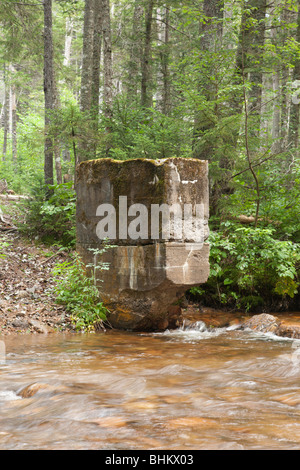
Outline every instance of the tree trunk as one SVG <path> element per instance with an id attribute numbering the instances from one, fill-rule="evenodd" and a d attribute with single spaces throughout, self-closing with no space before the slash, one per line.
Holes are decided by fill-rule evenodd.
<path id="1" fill-rule="evenodd" d="M 94 25 L 94 0 L 85 0 L 84 20 L 83 35 L 82 69 L 81 78 L 81 84 L 80 107 L 82 112 L 90 111 L 91 107 L 92 99 L 92 82 L 93 60 L 93 47 Z"/>
<path id="2" fill-rule="evenodd" d="M 159 9 L 157 13 L 158 18 L 158 22 L 157 26 L 158 30 L 158 39 L 160 46 L 160 67 L 158 75 L 159 93 L 157 94 L 158 108 L 163 114 L 168 115 L 170 111 L 171 106 L 170 99 L 170 81 L 169 58 L 170 53 L 169 46 L 170 25 L 169 10 L 168 6 L 164 6 L 163 8 Z"/>
<path id="3" fill-rule="evenodd" d="M 300 61 L 296 60 L 294 65 L 293 76 L 293 84 L 294 88 L 291 103 L 291 110 L 289 128 L 289 142 L 292 149 L 294 148 L 295 156 L 298 156 L 299 138 L 299 127 L 300 105 L 300 92 L 299 94 L 300 86 Z M 298 0 L 298 10 L 297 25 L 296 40 L 300 45 L 300 1 Z"/>
<path id="4" fill-rule="evenodd" d="M 104 96 L 105 116 L 107 120 L 107 129 L 109 132 L 110 128 L 109 121 L 112 117 L 113 97 L 113 78 L 112 55 L 111 25 L 110 14 L 110 0 L 102 0 L 103 16 L 103 48 L 104 76 Z"/>
<path id="5" fill-rule="evenodd" d="M 64 54 L 64 58 L 63 65 L 67 67 L 70 64 L 71 54 L 72 41 L 73 31 L 74 27 L 73 22 L 71 19 L 67 18 L 66 21 L 66 30 L 65 37 Z"/>
<path id="6" fill-rule="evenodd" d="M 142 63 L 141 91 L 141 103 L 142 107 L 147 108 L 152 106 L 151 81 L 152 72 L 151 69 L 151 50 L 152 32 L 153 14 L 154 0 L 149 0 L 145 15 L 145 36 Z"/>
<path id="7" fill-rule="evenodd" d="M 17 106 L 16 93 L 16 89 L 15 84 L 12 84 L 11 89 L 11 110 L 12 122 L 11 120 L 12 125 L 11 129 L 12 147 L 12 157 L 14 165 L 16 166 L 17 162 Z"/>
<path id="8" fill-rule="evenodd" d="M 128 101 L 132 106 L 132 102 L 136 102 L 138 97 L 139 85 L 141 77 L 143 48 L 142 43 L 143 38 L 142 31 L 143 8 L 140 4 L 139 0 L 135 0 L 135 3 L 133 17 L 132 36 L 131 40 L 130 55 L 128 67 Z"/>
<path id="9" fill-rule="evenodd" d="M 54 76 L 53 69 L 53 51 L 52 28 L 52 0 L 44 0 L 44 87 L 45 109 L 45 130 L 46 136 L 45 136 L 44 159 L 44 179 L 46 185 L 53 185 L 54 182 L 53 177 L 53 145 L 52 140 L 48 134 L 51 121 L 54 104 L 54 85 L 53 80 Z"/>
<path id="10" fill-rule="evenodd" d="M 100 2 L 96 0 L 95 4 L 94 15 L 94 27 L 93 50 L 93 55 L 92 78 L 92 101 L 91 105 L 94 125 L 96 131 L 98 127 L 99 111 L 100 81 L 100 72 L 101 52 L 103 13 L 100 7 L 101 7 Z"/>
<path id="11" fill-rule="evenodd" d="M 7 140 L 9 129 L 9 101 L 10 99 L 9 88 L 6 81 L 7 80 L 6 73 L 6 67 L 4 64 L 4 86 L 5 88 L 4 93 L 3 116 L 2 114 L 3 132 L 3 136 L 2 161 L 6 161 L 7 145 Z"/>

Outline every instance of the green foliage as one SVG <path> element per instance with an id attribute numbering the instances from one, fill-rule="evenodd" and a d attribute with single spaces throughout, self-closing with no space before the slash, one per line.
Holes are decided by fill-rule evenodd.
<path id="1" fill-rule="evenodd" d="M 114 105 L 113 118 L 110 123 L 111 129 L 110 142 L 111 148 L 110 153 L 113 158 L 121 160 L 136 158 L 148 158 L 155 159 L 173 157 L 185 157 L 191 155 L 191 128 L 188 122 L 183 122 L 181 115 L 175 113 L 171 116 L 167 116 L 152 108 L 146 110 L 128 103 L 126 96 L 119 96 L 115 101 Z"/>
<path id="2" fill-rule="evenodd" d="M 222 224 L 220 230 L 212 232 L 210 236 L 211 249 L 210 256 L 211 270 L 208 282 L 200 288 L 196 288 L 190 293 L 202 296 L 216 305 L 249 310 L 286 306 L 289 302 L 297 294 L 300 283 L 300 249 L 298 245 L 290 241 L 278 240 L 274 238 L 274 229 L 264 228 L 241 227 L 230 222 Z"/>
<path id="3" fill-rule="evenodd" d="M 57 303 L 64 305 L 71 314 L 76 330 L 85 331 L 90 331 L 98 328 L 103 327 L 108 311 L 105 307 L 100 299 L 98 290 L 95 284 L 95 271 L 109 268 L 104 264 L 99 264 L 96 266 L 86 266 L 76 253 L 72 260 L 56 264 L 53 272 L 53 276 L 57 284 L 54 290 Z M 88 268 L 92 268 L 90 271 Z"/>
<path id="4" fill-rule="evenodd" d="M 75 192 L 72 187 L 72 183 L 66 183 L 58 185 L 49 186 L 51 193 L 50 197 L 46 199 L 46 189 L 44 185 L 41 183 L 35 187 L 31 198 L 23 202 L 22 206 L 25 216 L 25 222 L 18 228 L 27 235 L 36 237 L 37 236 L 45 243 L 55 243 L 67 247 L 71 247 L 75 245 L 75 240 L 76 236 L 75 229 L 75 213 L 76 209 L 75 196 Z"/>

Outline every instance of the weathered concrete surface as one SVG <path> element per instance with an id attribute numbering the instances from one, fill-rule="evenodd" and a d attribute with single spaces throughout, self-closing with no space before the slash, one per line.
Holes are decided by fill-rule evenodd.
<path id="1" fill-rule="evenodd" d="M 208 217 L 208 166 L 206 161 L 176 158 L 161 160 L 131 160 L 122 162 L 109 159 L 94 160 L 81 163 L 77 170 L 77 249 L 85 263 L 98 265 L 100 261 L 109 263 L 109 270 L 97 272 L 97 285 L 101 292 L 101 296 L 110 311 L 109 320 L 115 328 L 138 330 L 159 330 L 175 326 L 179 319 L 181 310 L 178 303 L 188 288 L 206 282 L 209 272 Z M 179 239 L 176 230 L 177 224 L 173 225 L 171 216 L 171 232 L 169 237 L 163 237 L 164 227 L 160 219 L 159 230 L 153 230 L 153 218 L 152 207 L 164 204 L 184 213 L 184 205 L 188 204 L 194 217 L 197 209 L 197 231 L 185 230 Z M 101 255 L 90 250 L 103 247 L 99 237 L 104 231 L 99 229 L 104 219 L 103 204 L 107 204 L 115 208 L 114 220 L 116 227 L 114 237 L 110 241 L 114 246 Z M 134 204 L 140 204 L 147 213 L 148 224 L 136 223 L 141 212 L 130 212 Z M 140 236 L 130 236 L 131 222 L 135 228 L 135 235 L 140 231 Z M 107 219 L 107 228 L 112 219 Z"/>

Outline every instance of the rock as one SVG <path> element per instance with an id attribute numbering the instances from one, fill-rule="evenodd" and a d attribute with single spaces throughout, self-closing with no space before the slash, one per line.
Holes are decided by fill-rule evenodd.
<path id="1" fill-rule="evenodd" d="M 162 160 L 147 160 L 143 159 L 123 161 L 104 159 L 82 162 L 77 168 L 77 250 L 86 265 L 97 265 L 101 261 L 109 266 L 108 270 L 96 270 L 96 282 L 105 305 L 110 311 L 108 318 L 111 325 L 116 328 L 135 330 L 162 330 L 179 323 L 181 312 L 179 302 L 189 288 L 206 282 L 209 274 L 208 213 L 208 162 L 193 159 L 175 158 Z M 105 237 L 114 245 L 101 254 L 91 250 L 103 249 Z"/>
<path id="2" fill-rule="evenodd" d="M 48 384 L 40 383 L 35 383 L 28 385 L 23 388 L 19 391 L 18 390 L 17 395 L 23 398 L 29 398 L 35 395 L 39 390 L 46 389 L 49 387 Z"/>
<path id="3" fill-rule="evenodd" d="M 31 319 L 29 319 L 29 323 L 37 333 L 47 334 L 53 332 L 53 329 L 41 322 L 37 320 Z"/>
<path id="4" fill-rule="evenodd" d="M 281 322 L 278 318 L 272 315 L 266 314 L 261 314 L 259 315 L 255 315 L 241 324 L 241 329 L 249 329 L 264 333 L 272 333 L 277 334 L 280 326 Z"/>
<path id="5" fill-rule="evenodd" d="M 243 322 L 240 327 L 242 329 L 246 329 L 248 328 L 258 332 L 267 333 L 272 333 L 278 336 L 282 337 L 286 337 L 294 339 L 300 339 L 300 328 L 299 323 L 292 324 L 290 319 L 288 323 L 284 319 L 280 318 L 280 314 L 277 315 L 279 317 L 268 314 L 261 314 L 259 315 L 255 315 L 249 319 Z"/>
<path id="6" fill-rule="evenodd" d="M 25 329 L 29 327 L 29 324 L 27 320 L 23 319 L 16 318 L 16 319 L 12 321 L 12 326 L 16 328 Z"/>
<path id="7" fill-rule="evenodd" d="M 279 327 L 277 333 L 279 336 L 291 338 L 296 339 L 300 339 L 300 326 L 285 324 L 283 321 Z"/>

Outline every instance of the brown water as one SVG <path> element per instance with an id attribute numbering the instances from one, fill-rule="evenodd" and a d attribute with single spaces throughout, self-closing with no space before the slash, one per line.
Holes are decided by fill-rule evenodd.
<path id="1" fill-rule="evenodd" d="M 0 365 L 0 449 L 70 449 L 128 450 L 265 449 L 300 449 L 300 342 L 228 329 L 216 330 L 212 333 L 204 331 L 201 324 L 199 329 L 158 334 L 138 334 L 111 331 L 88 335 L 75 335 L 21 336 L 4 338 L 6 353 Z M 20 398 L 17 394 L 20 389 L 35 382 L 47 385 L 30 398 Z"/>

